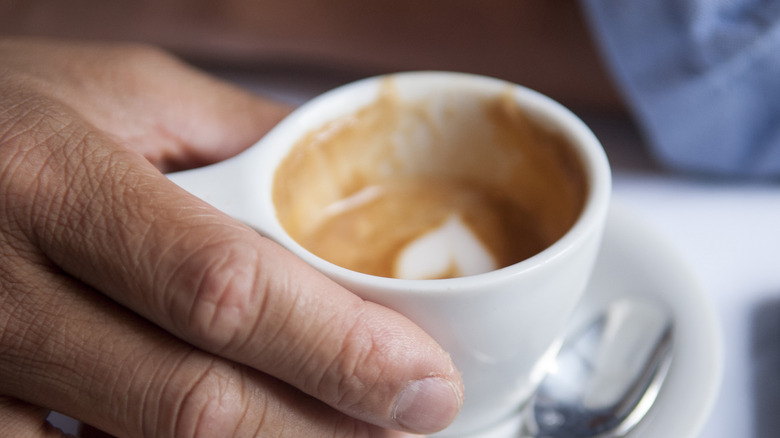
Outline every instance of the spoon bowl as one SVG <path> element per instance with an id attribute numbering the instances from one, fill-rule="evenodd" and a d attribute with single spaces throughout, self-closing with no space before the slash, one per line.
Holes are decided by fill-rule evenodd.
<path id="1" fill-rule="evenodd" d="M 575 327 L 569 332 L 553 366 L 523 411 L 525 435 L 536 438 L 611 438 L 624 436 L 644 418 L 657 397 L 671 364 L 673 345 L 673 322 L 670 312 L 666 307 L 650 301 L 623 299 L 610 304 L 605 311 L 583 326 Z"/>

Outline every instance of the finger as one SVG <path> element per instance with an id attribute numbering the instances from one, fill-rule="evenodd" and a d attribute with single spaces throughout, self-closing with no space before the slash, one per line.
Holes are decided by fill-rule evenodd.
<path id="1" fill-rule="evenodd" d="M 55 136 L 31 134 L 38 147 L 30 149 L 28 137 L 12 136 L 5 146 L 17 150 L 7 168 L 26 170 L 8 174 L 13 199 L 19 200 L 12 213 L 46 254 L 68 272 L 194 345 L 277 377 L 348 414 L 383 427 L 426 433 L 439 430 L 452 422 L 462 403 L 462 384 L 447 354 L 423 331 L 397 313 L 357 298 L 273 243 L 180 190 L 139 156 L 112 146 L 110 140 L 76 123 L 61 124 L 62 113 L 44 114 L 21 115 L 13 125 L 16 130 L 30 130 L 45 123 L 57 125 Z"/>
<path id="2" fill-rule="evenodd" d="M 120 144 L 142 155 L 163 171 L 176 170 L 219 161 L 233 155 L 254 143 L 291 110 L 289 105 L 260 97 L 191 68 L 163 51 L 144 45 L 111 45 L 96 43 L 29 40 L 0 41 L 0 55 L 9 74 L 17 73 L 15 78 L 40 92 L 68 104 L 85 120 L 104 132 L 111 133 Z M 41 58 L 46 60 L 47 69 L 39 68 Z"/>
<path id="3" fill-rule="evenodd" d="M 291 111 L 291 106 L 253 95 L 244 90 L 198 71 L 159 50 L 145 46 L 124 46 L 118 50 L 114 47 L 89 46 L 95 57 L 110 56 L 117 61 L 103 64 L 112 71 L 100 77 L 110 77 L 114 84 L 118 81 L 134 82 L 133 92 L 122 94 L 124 110 L 120 112 L 111 104 L 105 104 L 106 108 L 86 107 L 82 114 L 93 115 L 93 122 L 97 127 L 120 137 L 124 145 L 141 153 L 164 171 L 191 167 L 219 161 L 234 155 L 254 143 Z M 117 89 L 107 84 L 93 84 L 100 89 Z M 100 99 L 98 105 L 103 106 L 107 99 Z"/>
<path id="4" fill-rule="evenodd" d="M 0 396 L 0 423 L 3 436 L 18 438 L 56 438 L 63 437 L 62 433 L 48 424 L 46 420 L 48 413 L 45 409 L 40 408 L 18 400 Z"/>
<path id="5" fill-rule="evenodd" d="M 46 268 L 45 261 L 28 264 L 30 257 L 11 256 L 6 259 L 13 272 L 3 276 L 4 300 L 1 313 L 3 354 L 0 363 L 0 393 L 41 406 L 47 406 L 116 436 L 135 437 L 224 436 L 256 437 L 269 436 L 288 437 L 314 436 L 394 437 L 393 433 L 350 418 L 279 381 L 256 371 L 208 354 L 185 344 L 58 272 Z M 46 412 L 18 403 L 4 413 L 20 436 L 43 437 L 52 432 L 44 428 Z"/>

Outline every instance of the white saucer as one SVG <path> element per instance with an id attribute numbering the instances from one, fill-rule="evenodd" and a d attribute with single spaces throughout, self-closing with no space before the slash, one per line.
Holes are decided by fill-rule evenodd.
<path id="1" fill-rule="evenodd" d="M 713 306 L 697 281 L 671 248 L 634 216 L 619 205 L 613 205 L 609 214 L 601 250 L 594 273 L 582 302 L 575 315 L 575 319 L 585 319 L 616 298 L 634 296 L 659 300 L 666 303 L 673 311 L 675 319 L 675 341 L 673 361 L 669 374 L 656 402 L 646 417 L 627 437 L 632 438 L 692 438 L 697 437 L 716 399 L 719 390 L 723 365 L 721 334 Z M 472 438 L 520 438 L 521 420 L 513 418 Z"/>

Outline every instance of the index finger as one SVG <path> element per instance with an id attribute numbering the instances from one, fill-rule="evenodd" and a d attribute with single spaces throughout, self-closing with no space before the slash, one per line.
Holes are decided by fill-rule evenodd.
<path id="1" fill-rule="evenodd" d="M 429 434 L 443 428 L 452 421 L 462 405 L 462 383 L 448 356 L 428 335 L 401 315 L 378 305 L 364 301 L 333 282 L 274 243 L 178 188 L 140 156 L 116 145 L 100 133 L 73 122 L 57 127 L 58 134 L 40 139 L 44 148 L 30 149 L 18 143 L 20 165 L 11 168 L 37 169 L 13 184 L 24 206 L 18 219 L 29 226 L 29 231 L 44 253 L 67 272 L 185 340 L 208 351 L 276 376 L 347 414 L 384 427 Z M 58 119 L 49 117 L 46 123 L 58 123 Z"/>

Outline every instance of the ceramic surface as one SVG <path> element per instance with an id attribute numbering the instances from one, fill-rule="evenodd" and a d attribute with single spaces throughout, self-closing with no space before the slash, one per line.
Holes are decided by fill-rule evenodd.
<path id="1" fill-rule="evenodd" d="M 557 349 L 560 333 L 581 295 L 594 263 L 611 195 L 611 173 L 602 147 L 588 127 L 570 111 L 552 100 L 527 88 L 483 76 L 443 72 L 409 72 L 362 80 L 333 90 L 310 101 L 291 114 L 255 145 L 236 157 L 214 165 L 169 176 L 173 181 L 216 207 L 267 235 L 357 295 L 399 311 L 426 330 L 449 353 L 463 377 L 468 396 L 457 420 L 440 437 L 480 430 L 511 413 L 514 408 L 529 397 Z M 485 98 L 508 96 L 534 120 L 566 138 L 578 156 L 585 171 L 589 190 L 583 211 L 576 223 L 563 237 L 541 252 L 517 264 L 478 275 L 443 280 L 404 280 L 366 275 L 337 266 L 313 255 L 286 234 L 276 217 L 271 194 L 275 169 L 291 148 L 306 134 L 339 116 L 351 114 L 376 100 L 388 78 L 401 98 L 409 102 L 424 102 L 427 108 L 438 108 L 443 115 L 481 108 Z M 457 105 L 443 105 L 458 95 Z"/>
<path id="2" fill-rule="evenodd" d="M 626 437 L 631 438 L 693 438 L 698 436 L 717 397 L 722 376 L 723 360 L 721 333 L 712 303 L 699 284 L 672 248 L 629 211 L 613 201 L 608 217 L 602 246 L 592 278 L 573 320 L 574 324 L 588 319 L 611 301 L 626 297 L 635 297 L 656 300 L 666 304 L 673 312 L 675 320 L 675 341 L 673 362 L 667 379 L 656 402 L 645 419 Z M 518 415 L 492 429 L 468 438 L 519 438 L 522 425 Z"/>

